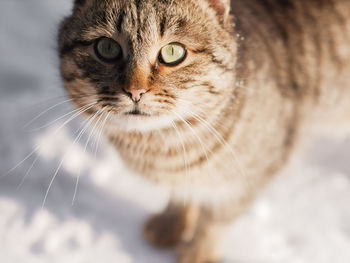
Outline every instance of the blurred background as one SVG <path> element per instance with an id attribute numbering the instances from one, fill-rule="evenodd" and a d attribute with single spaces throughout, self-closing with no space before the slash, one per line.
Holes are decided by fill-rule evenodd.
<path id="1" fill-rule="evenodd" d="M 95 132 L 89 130 L 77 141 L 79 128 L 84 122 L 70 113 L 74 109 L 67 99 L 59 76 L 56 49 L 56 35 L 58 23 L 71 10 L 71 0 L 0 0 L 0 262 L 5 263 L 63 263 L 117 262 L 122 263 L 175 263 L 175 252 L 153 249 L 142 238 L 142 224 L 150 214 L 160 211 L 167 202 L 167 192 L 149 184 L 130 172 L 124 167 L 115 151 Z M 232 227 L 227 248 L 226 263 L 349 263 L 350 257 L 350 139 L 318 138 L 312 145 L 293 159 L 290 164 L 255 203 L 246 215 L 242 216 Z"/>

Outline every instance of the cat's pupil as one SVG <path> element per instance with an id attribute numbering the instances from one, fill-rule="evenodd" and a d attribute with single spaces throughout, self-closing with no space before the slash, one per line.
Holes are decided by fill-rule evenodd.
<path id="1" fill-rule="evenodd" d="M 169 45 L 167 48 L 167 52 L 170 56 L 174 56 L 175 50 L 174 52 L 174 47 Z"/>

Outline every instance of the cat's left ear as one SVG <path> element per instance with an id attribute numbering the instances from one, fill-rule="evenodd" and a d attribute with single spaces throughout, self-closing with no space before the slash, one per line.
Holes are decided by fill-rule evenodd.
<path id="1" fill-rule="evenodd" d="M 225 24 L 226 24 L 227 20 L 228 20 L 231 8 L 231 0 L 206 0 L 209 5 L 210 8 L 214 9 L 219 19 Z"/>
<path id="2" fill-rule="evenodd" d="M 87 2 L 91 2 L 92 1 L 84 0 L 74 0 L 74 5 L 77 6 L 82 6 L 86 4 Z"/>
<path id="3" fill-rule="evenodd" d="M 91 5 L 91 2 L 93 1 L 89 0 L 74 0 L 74 9 L 75 11 L 82 10 L 86 7 Z"/>

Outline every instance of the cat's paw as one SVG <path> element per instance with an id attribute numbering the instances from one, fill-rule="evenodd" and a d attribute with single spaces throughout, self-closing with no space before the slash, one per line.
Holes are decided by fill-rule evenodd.
<path id="1" fill-rule="evenodd" d="M 176 214 L 177 213 L 171 213 L 165 212 L 162 214 L 153 216 L 148 220 L 144 226 L 144 235 L 147 240 L 153 245 L 161 248 L 165 248 L 174 246 L 180 242 L 182 238 L 183 233 L 185 229 L 185 220 L 184 216 L 180 213 Z"/>
<path id="2" fill-rule="evenodd" d="M 206 244 L 202 243 L 194 242 L 189 243 L 191 244 L 181 244 L 178 248 L 178 263 L 217 263 L 221 262 L 221 260 L 219 256 L 214 253 L 213 254 L 213 249 L 212 247 L 208 247 Z"/>

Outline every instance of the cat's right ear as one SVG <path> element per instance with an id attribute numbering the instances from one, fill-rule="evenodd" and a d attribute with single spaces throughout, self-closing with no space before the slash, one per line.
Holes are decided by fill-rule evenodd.
<path id="1" fill-rule="evenodd" d="M 224 17 L 228 15 L 230 11 L 230 0 L 206 0 L 211 8 L 213 8 L 216 12 L 218 16 L 224 16 Z"/>
<path id="2" fill-rule="evenodd" d="M 227 24 L 228 21 L 229 23 L 229 16 L 231 8 L 231 0 L 205 0 L 209 6 L 209 7 L 215 11 L 218 18 L 223 24 Z"/>

